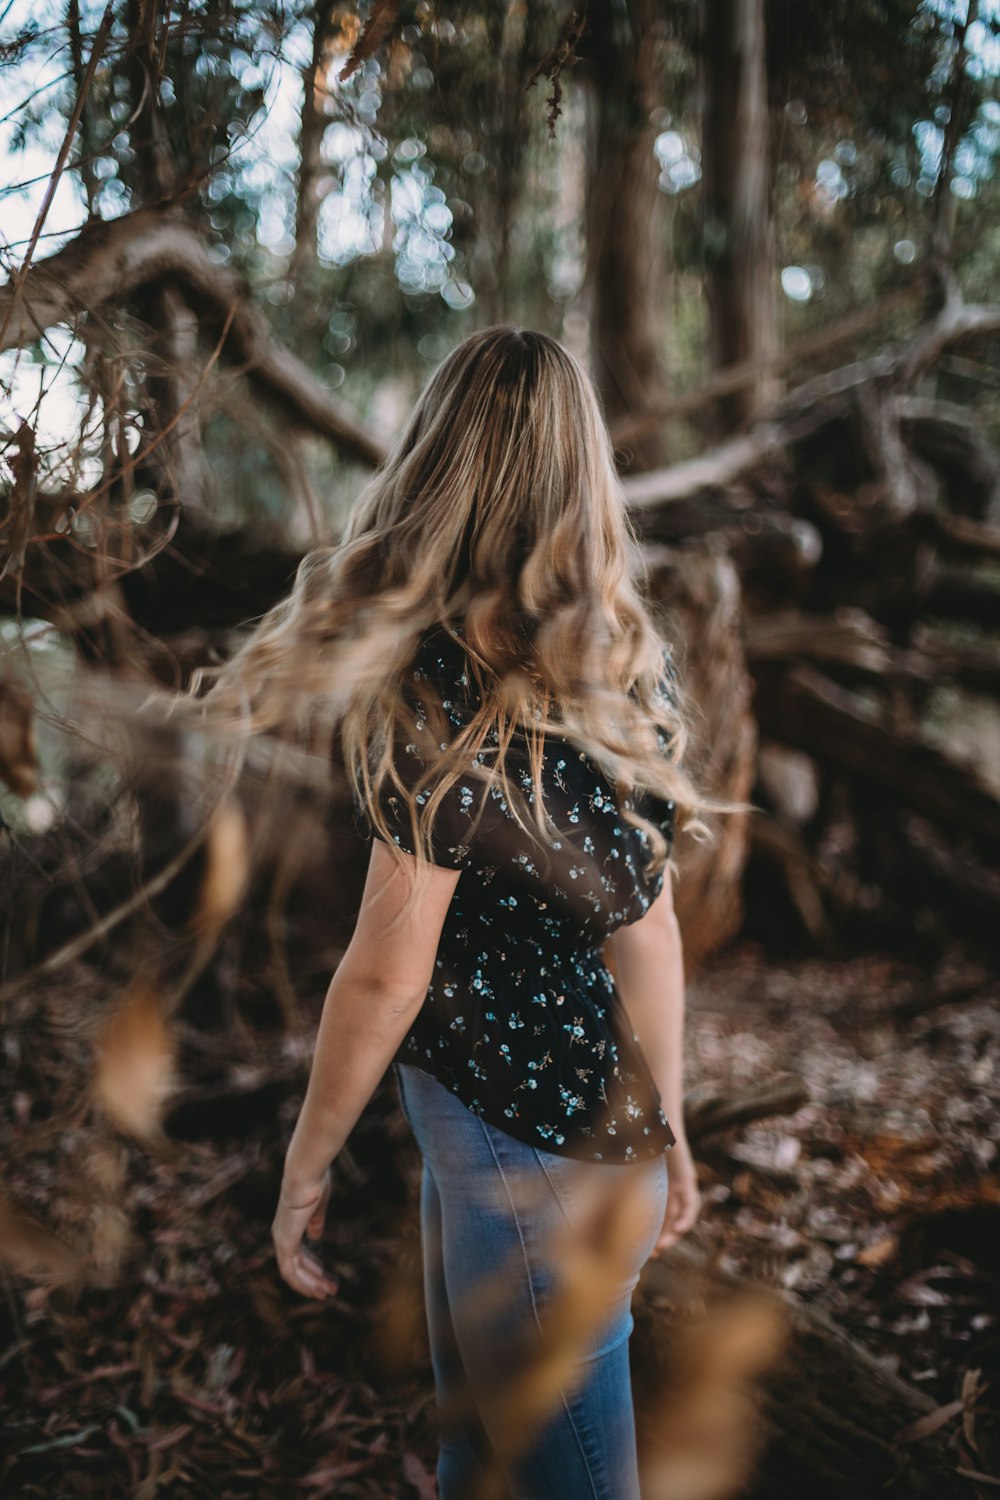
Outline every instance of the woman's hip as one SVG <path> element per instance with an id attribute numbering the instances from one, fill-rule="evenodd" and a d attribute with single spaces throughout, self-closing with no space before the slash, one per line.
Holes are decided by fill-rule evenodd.
<path id="1" fill-rule="evenodd" d="M 585 1277 L 588 1265 L 600 1275 L 601 1267 L 621 1297 L 628 1297 L 660 1234 L 668 1191 L 666 1153 L 636 1164 L 611 1164 L 554 1153 L 524 1142 L 478 1116 L 441 1082 L 415 1065 L 396 1064 L 401 1101 L 428 1171 L 432 1173 L 446 1233 L 467 1242 L 468 1250 L 507 1247 L 538 1264 L 538 1274 L 555 1284 L 559 1263 Z"/>

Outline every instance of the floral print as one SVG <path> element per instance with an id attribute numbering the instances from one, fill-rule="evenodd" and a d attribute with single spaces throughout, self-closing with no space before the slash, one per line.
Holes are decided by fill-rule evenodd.
<path id="1" fill-rule="evenodd" d="M 664 872 L 648 881 L 641 871 L 651 852 L 646 834 L 621 819 L 613 785 L 589 758 L 560 737 L 545 737 L 543 784 L 551 831 L 548 843 L 519 825 L 499 786 L 490 788 L 478 827 L 472 827 L 486 791 L 480 781 L 459 779 L 438 807 L 432 832 L 433 861 L 462 872 L 444 923 L 427 997 L 393 1061 L 411 1063 L 437 1078 L 484 1120 L 523 1141 L 566 1156 L 616 1163 L 652 1158 L 676 1142 L 656 1086 L 600 950 L 610 933 L 642 916 L 663 887 Z M 429 684 L 456 729 L 466 721 L 477 699 L 462 645 L 438 628 L 424 637 L 410 670 Z M 413 732 L 395 753 L 404 784 L 413 785 L 430 749 L 426 722 L 411 700 Z M 508 777 L 524 791 L 524 817 L 534 799 L 523 734 L 508 748 Z M 380 803 L 397 845 L 413 853 L 406 810 L 389 790 Z M 641 809 L 674 841 L 674 803 L 644 794 Z M 667 654 L 661 690 L 669 694 L 673 671 Z M 358 829 L 374 832 L 360 805 L 355 806 Z"/>

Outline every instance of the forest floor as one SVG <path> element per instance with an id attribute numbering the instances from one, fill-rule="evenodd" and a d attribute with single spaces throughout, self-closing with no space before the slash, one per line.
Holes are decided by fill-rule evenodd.
<path id="1" fill-rule="evenodd" d="M 5 1272 L 0 1353 L 0 1491 L 6 1497 L 182 1497 L 432 1500 L 435 1445 L 431 1384 L 420 1320 L 415 1196 L 419 1159 L 390 1081 L 380 1088 L 335 1167 L 336 1193 L 322 1254 L 341 1291 L 322 1307 L 299 1299 L 278 1279 L 268 1237 L 283 1153 L 301 1094 L 307 1047 L 231 1021 L 209 1033 L 186 1026 L 178 1063 L 184 1087 L 168 1115 L 168 1140 L 147 1148 L 123 1143 L 91 1104 L 94 975 L 85 969 L 18 1000 L 6 1019 L 0 1059 L 1 1255 L 6 1264 L 59 1251 L 27 1213 L 85 1255 L 86 1274 L 61 1287 Z M 788 1075 L 804 1082 L 809 1101 L 796 1112 L 713 1133 L 697 1145 L 704 1211 L 687 1241 L 729 1269 L 822 1306 L 847 1333 L 943 1407 L 979 1384 L 977 1466 L 986 1473 L 1000 1387 L 998 1315 L 1000 1020 L 986 978 L 945 963 L 930 980 L 922 966 L 883 956 L 777 964 L 755 944 L 741 941 L 690 981 L 686 1083 L 694 1095 L 729 1095 Z"/>

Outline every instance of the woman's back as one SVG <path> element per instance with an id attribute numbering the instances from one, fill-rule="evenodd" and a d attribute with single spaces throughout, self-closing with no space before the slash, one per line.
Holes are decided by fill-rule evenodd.
<path id="1" fill-rule="evenodd" d="M 622 820 L 612 784 L 590 758 L 556 735 L 544 742 L 542 782 L 553 835 L 548 844 L 518 822 L 498 786 L 492 787 L 481 815 L 482 783 L 458 779 L 435 812 L 432 849 L 434 862 L 463 870 L 447 915 L 425 1004 L 394 1058 L 429 1071 L 484 1119 L 524 1141 L 558 1153 L 607 1162 L 635 1161 L 658 1154 L 676 1139 L 600 949 L 611 932 L 642 917 L 662 888 L 663 873 L 648 881 L 641 872 L 650 852 L 645 834 Z M 439 627 L 426 634 L 411 665 L 456 731 L 472 717 L 478 700 L 463 644 Z M 428 724 L 415 710 L 412 737 L 395 749 L 401 777 L 414 783 L 426 760 L 440 747 L 428 745 Z M 508 779 L 519 782 L 529 808 L 533 798 L 523 732 L 507 752 Z M 396 843 L 413 853 L 408 820 L 400 801 L 390 792 L 381 804 Z M 660 803 L 658 820 L 669 842 L 673 835 L 673 803 Z"/>

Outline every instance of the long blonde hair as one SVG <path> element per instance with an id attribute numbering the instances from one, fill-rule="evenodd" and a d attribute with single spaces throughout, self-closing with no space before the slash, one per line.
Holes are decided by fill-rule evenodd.
<path id="1" fill-rule="evenodd" d="M 702 797 L 681 764 L 688 735 L 683 692 L 642 592 L 643 558 L 614 467 L 612 446 L 594 387 L 582 367 L 556 340 L 539 332 L 501 325 L 475 333 L 453 350 L 430 378 L 386 461 L 361 494 L 337 546 L 318 548 L 303 559 L 290 596 L 265 615 L 250 638 L 224 667 L 198 676 L 216 678 L 200 707 L 207 717 L 249 733 L 277 731 L 323 747 L 336 735 L 352 795 L 400 859 L 379 804 L 389 786 L 408 812 L 420 866 L 430 855 L 434 813 L 460 775 L 499 785 L 518 819 L 527 805 L 507 780 L 506 750 L 519 729 L 527 746 L 534 794 L 530 813 L 541 836 L 547 833 L 541 777 L 542 737 L 554 732 L 585 752 L 610 776 L 622 801 L 642 790 L 675 803 L 678 830 L 712 838 L 699 813 L 736 807 Z M 415 787 L 401 783 L 392 750 L 404 726 L 404 696 L 420 700 L 433 728 L 439 709 L 407 672 L 420 640 L 435 625 L 462 641 L 480 695 L 475 713 L 458 735 L 432 734 L 435 744 L 451 742 Z M 664 868 L 668 846 L 657 824 L 626 807 L 621 816 L 646 831 L 652 850 L 649 874 Z M 495 764 L 472 766 L 494 733 Z"/>

